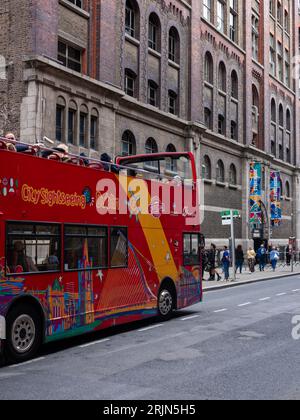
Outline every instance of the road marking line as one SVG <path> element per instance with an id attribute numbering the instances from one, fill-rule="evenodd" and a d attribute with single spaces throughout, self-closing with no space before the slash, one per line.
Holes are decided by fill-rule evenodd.
<path id="1" fill-rule="evenodd" d="M 280 293 L 275 296 L 278 296 L 279 297 L 287 295 L 287 293 L 283 292 L 285 293 Z"/>
<path id="2" fill-rule="evenodd" d="M 271 300 L 271 297 L 265 297 L 267 298 L 258 299 L 262 302 Z"/>
<path id="3" fill-rule="evenodd" d="M 163 326 L 163 324 L 159 324 L 157 325 L 156 325 L 149 327 L 138 330 L 139 332 L 143 332 L 148 331 L 153 329 L 158 328 Z"/>
<path id="4" fill-rule="evenodd" d="M 300 289 L 294 289 L 293 292 L 295 293 L 300 292 Z"/>
<path id="5" fill-rule="evenodd" d="M 110 339 L 104 339 L 102 340 L 96 341 L 94 342 L 79 346 L 81 348 L 85 348 L 95 345 L 110 341 Z"/>
<path id="6" fill-rule="evenodd" d="M 243 304 L 238 305 L 238 307 L 243 307 L 248 306 L 252 304 L 252 302 L 248 302 Z"/>
<path id="7" fill-rule="evenodd" d="M 28 365 L 35 363 L 36 363 L 45 359 L 45 357 L 42 357 L 32 360 L 22 363 L 9 366 L 9 368 L 16 368 Z"/>
<path id="8" fill-rule="evenodd" d="M 195 316 L 185 317 L 187 318 L 182 318 L 181 321 L 185 321 L 194 319 L 199 317 L 201 315 L 193 315 Z"/>
<path id="9" fill-rule="evenodd" d="M 214 311 L 214 313 L 220 313 L 228 311 L 229 310 L 225 308 L 223 309 L 222 309 Z"/>

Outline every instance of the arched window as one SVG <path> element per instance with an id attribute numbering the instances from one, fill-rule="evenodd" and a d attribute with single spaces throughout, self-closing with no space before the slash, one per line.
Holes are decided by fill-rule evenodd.
<path id="1" fill-rule="evenodd" d="M 159 107 L 160 102 L 159 87 L 154 81 L 150 80 L 148 82 L 148 104 L 149 104 L 155 107 Z"/>
<path id="2" fill-rule="evenodd" d="M 146 142 L 145 150 L 146 148 L 146 154 L 153 154 L 158 153 L 158 147 L 156 142 L 155 139 L 151 138 L 149 138 Z"/>
<path id="3" fill-rule="evenodd" d="M 136 141 L 134 136 L 132 132 L 128 130 L 126 131 L 125 131 L 122 137 L 122 155 L 124 156 L 128 156 L 135 155 L 136 153 Z"/>
<path id="4" fill-rule="evenodd" d="M 98 127 L 99 119 L 99 113 L 97 109 L 95 108 L 93 108 L 91 113 L 90 128 L 90 148 L 96 150 L 96 149 L 98 146 L 98 137 L 99 131 Z"/>
<path id="5" fill-rule="evenodd" d="M 169 159 L 171 160 L 167 160 L 166 165 L 166 169 L 169 171 L 176 173 L 177 171 L 177 161 L 173 159 Z M 169 144 L 166 149 L 166 152 L 169 153 L 175 153 L 177 152 L 176 148 L 173 144 Z"/>
<path id="6" fill-rule="evenodd" d="M 179 115 L 178 96 L 174 91 L 170 90 L 169 89 L 168 96 L 168 112 L 174 115 Z"/>
<path id="7" fill-rule="evenodd" d="M 175 153 L 177 152 L 176 148 L 173 144 L 169 144 L 166 149 L 166 152 L 169 153 Z"/>
<path id="8" fill-rule="evenodd" d="M 227 74 L 225 65 L 222 61 L 219 65 L 218 80 L 218 87 L 220 91 L 226 92 L 227 90 Z"/>
<path id="9" fill-rule="evenodd" d="M 82 147 L 86 147 L 87 145 L 87 127 L 88 109 L 86 105 L 81 105 L 80 110 L 80 126 L 79 141 L 79 145 Z"/>
<path id="10" fill-rule="evenodd" d="M 205 107 L 204 112 L 204 121 L 205 125 L 208 129 L 212 130 L 213 126 L 213 123 L 212 112 L 209 108 Z"/>
<path id="11" fill-rule="evenodd" d="M 127 0 L 126 2 L 125 31 L 128 35 L 134 38 L 139 39 L 140 20 L 140 16 L 139 9 L 137 2 L 134 0 Z"/>
<path id="12" fill-rule="evenodd" d="M 65 142 L 65 126 L 66 120 L 65 122 L 66 116 L 66 102 L 64 98 L 60 96 L 57 100 L 56 111 L 56 140 L 61 143 L 61 142 Z"/>
<path id="13" fill-rule="evenodd" d="M 206 155 L 204 158 L 203 175 L 204 179 L 209 180 L 213 179 L 212 178 L 212 171 L 211 162 L 210 158 Z"/>
<path id="14" fill-rule="evenodd" d="M 136 82 L 137 80 L 137 76 L 133 71 L 129 69 L 125 69 L 125 72 L 124 89 L 126 93 L 126 94 L 132 97 L 137 97 L 137 86 Z"/>
<path id="15" fill-rule="evenodd" d="M 231 185 L 237 185 L 237 172 L 236 168 L 234 164 L 231 164 L 229 174 L 229 180 L 231 181 L 229 181 Z"/>
<path id="16" fill-rule="evenodd" d="M 218 182 L 220 182 L 224 183 L 225 181 L 225 171 L 224 164 L 222 160 L 220 160 L 217 162 L 216 173 L 216 178 Z"/>
<path id="17" fill-rule="evenodd" d="M 69 105 L 68 114 L 68 142 L 71 144 L 75 144 L 77 139 L 77 132 L 76 128 L 77 124 L 77 113 L 78 109 L 77 105 L 75 101 L 70 101 Z"/>
<path id="18" fill-rule="evenodd" d="M 274 123 L 278 122 L 277 121 L 276 108 L 276 104 L 274 99 L 272 99 L 271 104 L 271 121 Z"/>
<path id="19" fill-rule="evenodd" d="M 234 99 L 238 100 L 239 93 L 238 82 L 238 77 L 236 71 L 232 71 L 231 78 L 231 95 Z"/>
<path id="20" fill-rule="evenodd" d="M 161 26 L 160 21 L 158 17 L 155 13 L 151 13 L 150 17 L 149 18 L 149 34 L 148 38 L 149 48 L 156 51 L 160 52 L 161 50 Z"/>
<path id="21" fill-rule="evenodd" d="M 286 182 L 286 187 L 285 191 L 286 195 L 287 198 L 291 198 L 291 190 L 289 181 Z"/>
<path id="22" fill-rule="evenodd" d="M 207 52 L 205 56 L 204 67 L 204 78 L 206 82 L 211 84 L 212 86 L 214 82 L 213 61 L 212 55 L 208 52 Z"/>
<path id="23" fill-rule="evenodd" d="M 257 89 L 256 86 L 253 85 L 252 88 L 252 103 L 253 107 L 255 107 L 258 111 L 259 109 L 259 94 Z"/>
<path id="24" fill-rule="evenodd" d="M 169 59 L 174 62 L 178 64 L 180 63 L 180 41 L 179 34 L 176 28 L 172 27 L 169 32 Z"/>
<path id="25" fill-rule="evenodd" d="M 291 114 L 289 109 L 287 109 L 286 118 L 286 129 L 287 131 L 291 131 Z"/>
<path id="26" fill-rule="evenodd" d="M 279 109 L 279 124 L 282 128 L 284 125 L 284 113 L 282 104 L 280 104 Z"/>

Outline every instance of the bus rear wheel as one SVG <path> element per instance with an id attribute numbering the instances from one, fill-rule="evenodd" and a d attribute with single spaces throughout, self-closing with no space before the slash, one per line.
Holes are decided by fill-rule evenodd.
<path id="1" fill-rule="evenodd" d="M 158 309 L 159 317 L 162 321 L 166 321 L 170 319 L 175 308 L 175 302 L 173 292 L 167 285 L 166 287 L 162 287 L 159 293 L 158 302 Z"/>
<path id="2" fill-rule="evenodd" d="M 11 362 L 20 363 L 28 360 L 35 356 L 42 342 L 42 323 L 39 315 L 35 308 L 26 304 L 21 304 L 14 307 L 9 313 L 7 317 L 7 337 L 5 345 L 5 351 L 7 359 Z"/>

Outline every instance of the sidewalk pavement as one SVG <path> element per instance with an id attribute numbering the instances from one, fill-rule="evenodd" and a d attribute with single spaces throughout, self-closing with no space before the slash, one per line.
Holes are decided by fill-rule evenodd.
<path id="1" fill-rule="evenodd" d="M 294 268 L 294 272 L 292 272 L 291 267 L 279 265 L 274 274 L 272 267 L 267 266 L 264 272 L 260 272 L 257 265 L 255 273 L 250 273 L 248 269 L 246 270 L 244 269 L 242 274 L 238 273 L 235 282 L 232 281 L 233 277 L 233 272 L 231 268 L 230 273 L 231 276 L 229 282 L 225 282 L 221 267 L 218 271 L 222 277 L 222 281 L 219 282 L 215 281 L 207 281 L 208 273 L 205 273 L 204 278 L 207 278 L 203 282 L 204 291 L 210 291 L 228 288 L 237 286 L 275 279 L 283 277 L 295 276 L 299 276 L 299 285 L 300 283 L 300 265 L 296 265 Z"/>

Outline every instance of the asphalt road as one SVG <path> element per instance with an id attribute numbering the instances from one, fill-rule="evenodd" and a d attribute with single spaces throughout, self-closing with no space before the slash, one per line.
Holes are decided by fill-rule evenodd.
<path id="1" fill-rule="evenodd" d="M 181 311 L 168 323 L 160 324 L 153 320 L 45 346 L 37 359 L 24 365 L 0 367 L 0 400 L 11 399 L 72 399 L 125 400 L 232 399 L 300 399 L 300 341 L 292 338 L 292 318 L 300 313 L 300 277 L 291 277 L 207 293 L 203 304 L 197 305 L 186 311 Z"/>

